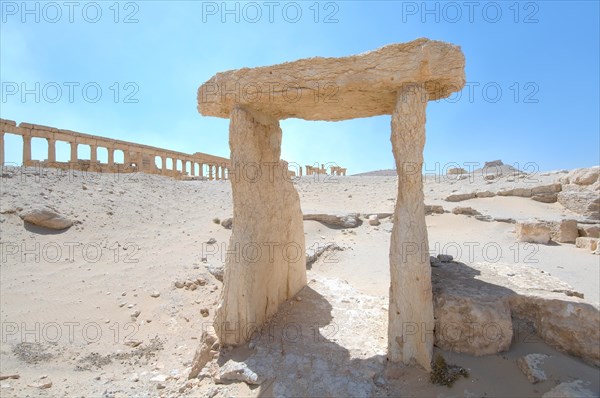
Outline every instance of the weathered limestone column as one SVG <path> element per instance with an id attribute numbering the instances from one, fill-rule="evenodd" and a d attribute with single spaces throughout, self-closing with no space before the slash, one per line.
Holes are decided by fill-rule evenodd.
<path id="1" fill-rule="evenodd" d="M 203 163 L 199 163 L 199 175 L 200 177 L 204 177 L 204 173 L 203 169 L 204 165 Z"/>
<path id="2" fill-rule="evenodd" d="M 107 148 L 108 154 L 107 163 L 110 169 L 111 168 L 114 166 L 114 148 Z"/>
<path id="3" fill-rule="evenodd" d="M 292 184 L 281 172 L 281 168 L 287 169 L 287 164 L 280 159 L 282 133 L 278 121 L 260 113 L 251 113 L 241 108 L 233 108 L 230 117 L 229 141 L 231 152 L 231 165 L 236 170 L 241 170 L 244 164 L 255 164 L 261 167 L 261 175 L 240 177 L 238 172 L 231 178 L 234 222 L 226 259 L 223 288 L 215 317 L 215 329 L 222 345 L 238 345 L 251 338 L 253 333 L 277 311 L 280 304 L 293 296 L 306 285 L 305 247 L 303 221 L 298 194 Z"/>
<path id="4" fill-rule="evenodd" d="M 72 163 L 76 163 L 78 158 L 77 150 L 78 144 L 75 142 L 70 142 L 70 162 Z"/>
<path id="5" fill-rule="evenodd" d="M 161 156 L 162 167 L 161 168 L 161 174 L 165 174 L 166 172 L 166 161 L 167 157 L 165 156 Z"/>
<path id="6" fill-rule="evenodd" d="M 394 362 L 415 363 L 430 371 L 432 357 L 434 320 L 432 298 L 431 269 L 429 261 L 427 229 L 426 230 L 422 175 L 423 151 L 425 140 L 425 129 L 427 93 L 423 85 L 408 85 L 399 91 L 391 125 L 392 129 L 391 138 L 398 176 L 398 191 L 390 249 L 390 271 L 391 277 L 388 332 L 388 359 Z"/>
<path id="7" fill-rule="evenodd" d="M 2 167 L 3 166 L 5 161 L 4 142 L 4 132 L 0 131 L 0 167 Z"/>
<path id="8" fill-rule="evenodd" d="M 213 180 L 213 165 L 209 164 L 208 167 L 208 178 L 209 180 Z"/>
<path id="9" fill-rule="evenodd" d="M 97 161 L 97 146 L 95 145 L 90 145 L 90 160 L 92 163 Z"/>
<path id="10" fill-rule="evenodd" d="M 23 141 L 23 164 L 24 166 L 28 166 L 31 162 L 31 136 L 27 136 L 23 135 L 22 137 Z"/>
<path id="11" fill-rule="evenodd" d="M 47 156 L 48 162 L 52 163 L 56 162 L 56 140 L 54 139 L 48 138 L 47 140 L 48 148 L 48 152 Z"/>

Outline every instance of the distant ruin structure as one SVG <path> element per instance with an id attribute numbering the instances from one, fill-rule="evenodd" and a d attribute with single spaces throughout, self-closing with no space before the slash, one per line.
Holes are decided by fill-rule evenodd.
<path id="1" fill-rule="evenodd" d="M 230 168 L 230 163 L 229 159 L 198 152 L 190 154 L 119 140 L 40 125 L 23 122 L 19 124 L 12 120 L 0 119 L 0 164 L 5 165 L 4 133 L 8 133 L 22 136 L 23 142 L 23 151 L 22 158 L 24 167 L 37 166 L 76 170 L 100 172 L 119 172 L 123 173 L 140 172 L 170 176 L 176 178 L 205 178 L 209 180 L 217 180 L 228 179 Z M 32 159 L 31 150 L 31 140 L 36 137 L 47 140 L 48 150 L 46 159 L 41 161 Z M 66 162 L 60 162 L 56 160 L 56 144 L 59 140 L 70 144 L 70 160 Z M 90 159 L 78 159 L 78 145 L 90 145 Z M 108 155 L 107 162 L 103 163 L 98 160 L 98 148 L 106 148 Z M 123 152 L 123 163 L 115 162 L 114 153 L 119 150 Z M 156 156 L 160 158 L 161 168 L 157 167 L 155 160 Z M 167 168 L 167 159 L 171 159 L 172 168 Z M 181 170 L 177 169 L 178 160 L 181 164 Z"/>

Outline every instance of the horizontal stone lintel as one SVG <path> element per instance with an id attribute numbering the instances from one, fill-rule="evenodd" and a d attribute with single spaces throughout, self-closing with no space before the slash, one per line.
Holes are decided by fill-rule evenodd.
<path id="1" fill-rule="evenodd" d="M 399 91 L 410 85 L 421 84 L 425 85 L 428 95 L 423 101 L 442 99 L 463 88 L 465 83 L 465 59 L 460 47 L 451 44 L 422 38 L 408 43 L 393 44 L 362 54 L 338 58 L 315 57 L 271 66 L 239 69 L 218 73 L 198 89 L 198 110 L 202 115 L 228 118 L 233 108 L 239 106 L 258 111 L 276 119 L 298 118 L 309 120 L 327 120 L 332 121 L 381 115 L 392 114 Z"/>

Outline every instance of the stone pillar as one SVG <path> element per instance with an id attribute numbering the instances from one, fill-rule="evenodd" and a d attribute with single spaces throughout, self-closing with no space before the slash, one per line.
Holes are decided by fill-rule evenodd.
<path id="1" fill-rule="evenodd" d="M 213 180 L 213 165 L 209 164 L 208 167 L 208 178 L 209 180 Z"/>
<path id="2" fill-rule="evenodd" d="M 203 163 L 199 163 L 199 175 L 200 177 L 204 177 L 204 173 L 203 169 L 204 165 Z"/>
<path id="3" fill-rule="evenodd" d="M 291 182 L 280 172 L 276 172 L 274 178 L 270 178 L 269 170 L 262 170 L 262 178 L 252 179 L 237 178 L 231 179 L 234 223 L 225 264 L 223 288 L 216 313 L 214 326 L 222 345 L 236 345 L 244 343 L 246 337 L 252 337 L 243 332 L 261 326 L 275 314 L 282 302 L 295 296 L 306 284 L 306 267 L 303 222 L 299 196 Z M 238 171 L 240 164 L 264 164 L 270 162 L 279 163 L 280 167 L 287 167 L 286 163 L 280 160 L 282 134 L 278 121 L 261 114 L 254 114 L 240 108 L 233 108 L 230 117 L 229 140 L 231 152 L 231 163 Z M 261 257 L 256 257 L 251 250 L 240 256 L 232 249 L 256 246 L 260 246 Z"/>
<path id="4" fill-rule="evenodd" d="M 431 270 L 428 249 L 428 239 L 425 218 L 422 171 L 427 99 L 427 92 L 423 85 L 411 85 L 398 92 L 391 124 L 391 139 L 398 177 L 398 192 L 390 248 L 390 271 L 391 277 L 388 332 L 388 359 L 393 362 L 416 363 L 427 370 L 431 369 L 434 323 L 432 297 Z"/>
<path id="5" fill-rule="evenodd" d="M 161 160 L 162 164 L 161 169 L 161 174 L 165 174 L 166 172 L 166 156 L 161 156 Z"/>
<path id="6" fill-rule="evenodd" d="M 31 161 L 31 136 L 27 136 L 23 135 L 22 137 L 23 141 L 23 166 L 27 166 L 30 165 Z"/>
<path id="7" fill-rule="evenodd" d="M 114 148 L 107 148 L 108 156 L 107 163 L 109 167 L 110 168 L 114 166 Z"/>
<path id="8" fill-rule="evenodd" d="M 56 140 L 54 139 L 48 138 L 47 140 L 48 148 L 47 161 L 51 163 L 55 163 L 56 161 Z"/>
<path id="9" fill-rule="evenodd" d="M 90 161 L 93 163 L 97 161 L 97 146 L 95 145 L 90 145 Z"/>
<path id="10" fill-rule="evenodd" d="M 3 167 L 5 161 L 4 144 L 4 132 L 0 131 L 0 167 Z"/>
<path id="11" fill-rule="evenodd" d="M 76 163 L 78 158 L 77 150 L 78 144 L 75 142 L 70 142 L 70 162 L 72 163 Z"/>

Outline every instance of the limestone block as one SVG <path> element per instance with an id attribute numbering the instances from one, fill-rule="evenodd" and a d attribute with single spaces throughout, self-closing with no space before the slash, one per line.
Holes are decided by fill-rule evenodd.
<path id="1" fill-rule="evenodd" d="M 560 243 L 574 243 L 578 237 L 577 220 L 561 220 L 556 226 L 553 232 L 552 237 L 553 240 Z"/>
<path id="2" fill-rule="evenodd" d="M 434 301 L 435 329 L 435 345 L 443 349 L 478 356 L 496 353 L 509 350 L 513 334 L 513 326 L 508 298 L 474 296 L 470 297 L 464 294 L 456 295 L 444 290 L 436 292 Z"/>
<path id="3" fill-rule="evenodd" d="M 376 50 L 357 55 L 339 58 L 314 57 L 267 67 L 247 68 L 218 73 L 198 89 L 198 110 L 203 115 L 227 118 L 236 104 L 241 104 L 277 119 L 296 118 L 311 120 L 338 120 L 392 114 L 396 103 L 396 93 L 408 85 L 425 84 L 429 101 L 447 97 L 453 92 L 461 90 L 465 83 L 464 67 L 466 62 L 459 47 L 446 43 L 422 38 L 406 43 L 388 45 Z"/>
<path id="4" fill-rule="evenodd" d="M 545 193 L 556 193 L 561 191 L 563 186 L 559 183 L 554 183 L 552 184 L 534 187 L 531 190 L 532 195 L 540 194 Z"/>
<path id="5" fill-rule="evenodd" d="M 600 226 L 596 225 L 582 225 L 582 226 L 578 228 L 579 236 L 584 237 L 600 238 Z"/>
<path id="6" fill-rule="evenodd" d="M 452 194 L 445 198 L 445 201 L 453 202 L 457 202 L 472 199 L 476 197 L 476 193 L 459 193 L 457 194 Z"/>
<path id="7" fill-rule="evenodd" d="M 546 223 L 538 222 L 523 222 L 521 223 L 517 223 L 515 230 L 517 237 L 519 241 L 534 243 L 539 243 L 546 244 L 550 241 L 551 235 L 551 229 Z"/>
<path id="8" fill-rule="evenodd" d="M 597 249 L 600 239 L 596 238 L 586 237 L 577 237 L 575 243 L 576 243 L 576 247 L 585 249 L 589 250 L 593 252 Z"/>
<path id="9" fill-rule="evenodd" d="M 528 188 L 515 188 L 513 189 L 503 190 L 498 192 L 497 195 L 500 196 L 510 196 L 527 197 L 531 197 L 532 195 L 532 189 Z"/>

